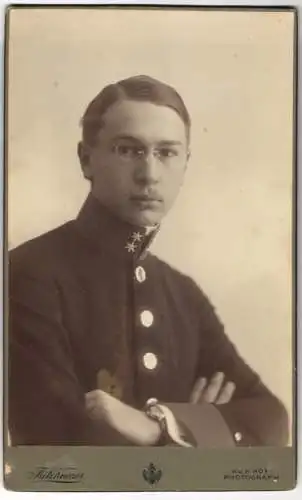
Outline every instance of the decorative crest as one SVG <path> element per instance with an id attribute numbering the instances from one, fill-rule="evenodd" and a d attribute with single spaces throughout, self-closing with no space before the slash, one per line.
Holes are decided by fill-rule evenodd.
<path id="1" fill-rule="evenodd" d="M 147 482 L 151 485 L 153 485 L 158 482 L 159 482 L 162 476 L 162 470 L 157 468 L 151 461 L 149 465 L 148 465 L 149 466 L 144 468 L 142 474 L 146 482 Z"/>

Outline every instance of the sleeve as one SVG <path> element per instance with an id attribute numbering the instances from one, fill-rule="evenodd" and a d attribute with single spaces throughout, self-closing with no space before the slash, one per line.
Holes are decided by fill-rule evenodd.
<path id="1" fill-rule="evenodd" d="M 59 296 L 54 282 L 24 272 L 18 273 L 11 262 L 9 276 L 9 331 L 8 354 L 8 413 L 9 429 L 12 445 L 129 445 L 125 438 L 105 423 L 91 421 L 86 413 L 85 406 L 84 392 L 75 374 L 68 334 L 64 327 L 61 316 Z"/>
<path id="2" fill-rule="evenodd" d="M 260 378 L 246 363 L 239 354 L 225 333 L 224 328 L 207 298 L 204 295 L 201 314 L 199 363 L 196 378 L 205 377 L 209 379 L 217 372 L 224 372 L 226 380 L 235 382 L 236 389 L 232 399 L 229 403 L 215 406 L 227 424 L 234 438 L 235 444 L 239 446 L 284 446 L 288 444 L 289 435 L 288 424 L 288 416 L 284 406 L 278 398 L 269 391 Z"/>
<path id="3" fill-rule="evenodd" d="M 181 438 L 193 447 L 212 448 L 231 448 L 235 447 L 235 442 L 228 426 L 218 410 L 213 405 L 205 403 L 198 404 L 182 403 L 173 403 L 169 402 L 164 404 L 172 411 L 175 421 L 175 426 Z"/>

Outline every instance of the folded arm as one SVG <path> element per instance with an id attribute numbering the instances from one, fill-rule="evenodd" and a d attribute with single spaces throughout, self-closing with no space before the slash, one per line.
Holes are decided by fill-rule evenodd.
<path id="1" fill-rule="evenodd" d="M 264 384 L 260 378 L 241 357 L 224 332 L 224 328 L 208 300 L 203 296 L 201 320 L 201 334 L 199 362 L 195 379 L 200 379 L 201 401 L 213 403 L 227 424 L 235 439 L 237 445 L 244 446 L 263 446 L 286 445 L 288 441 L 288 416 L 284 406 L 281 402 Z M 220 386 L 225 390 L 219 391 L 219 378 L 224 383 Z"/>
<path id="2" fill-rule="evenodd" d="M 95 422 L 89 416 L 86 409 L 85 394 L 76 376 L 73 364 L 73 358 L 67 332 L 62 321 L 59 297 L 54 283 L 40 278 L 11 273 L 10 288 L 9 328 L 9 357 L 8 370 L 9 392 L 8 405 L 9 427 L 12 445 L 131 445 L 131 441 L 106 421 Z"/>

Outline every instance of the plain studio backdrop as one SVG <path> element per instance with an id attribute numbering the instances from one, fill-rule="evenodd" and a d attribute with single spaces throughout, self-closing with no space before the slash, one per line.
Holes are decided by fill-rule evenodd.
<path id="1" fill-rule="evenodd" d="M 75 217 L 88 192 L 88 184 L 82 177 L 75 150 L 80 136 L 80 119 L 88 103 L 106 84 L 136 74 L 147 74 L 173 85 L 184 98 L 192 118 L 192 155 L 182 191 L 172 211 L 167 217 L 153 246 L 153 252 L 194 278 L 210 298 L 225 326 L 227 333 L 243 356 L 284 403 L 291 414 L 292 394 L 292 260 L 293 106 L 293 31 L 294 17 L 293 13 L 164 10 L 80 9 L 35 9 L 12 11 L 9 34 L 8 125 L 8 239 L 11 248 Z"/>

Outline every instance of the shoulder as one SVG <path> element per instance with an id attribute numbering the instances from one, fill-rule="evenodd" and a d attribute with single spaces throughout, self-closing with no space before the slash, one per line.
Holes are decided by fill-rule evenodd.
<path id="1" fill-rule="evenodd" d="M 193 278 L 154 255 L 150 254 L 149 258 L 153 268 L 155 271 L 163 286 L 172 290 L 174 294 L 180 295 L 184 298 L 194 302 L 209 301 L 201 286 L 198 285 Z"/>
<path id="2" fill-rule="evenodd" d="M 152 265 L 152 267 L 166 279 L 183 284 L 189 284 L 194 282 L 189 276 L 167 262 L 155 255 L 150 253 L 148 257 L 149 260 Z"/>
<path id="3" fill-rule="evenodd" d="M 30 273 L 34 270 L 36 272 L 46 267 L 50 269 L 52 267 L 57 265 L 64 260 L 65 251 L 73 235 L 73 221 L 69 221 L 69 222 L 32 239 L 9 251 L 9 261 L 10 271 Z"/>
<path id="4" fill-rule="evenodd" d="M 156 269 L 158 282 L 162 285 L 158 293 L 164 293 L 175 306 L 186 315 L 190 314 L 191 318 L 195 318 L 198 324 L 202 323 L 204 329 L 208 328 L 212 332 L 223 332 L 224 328 L 223 323 L 212 301 L 203 289 L 193 278 L 153 255 L 150 255 L 155 269 Z"/>

